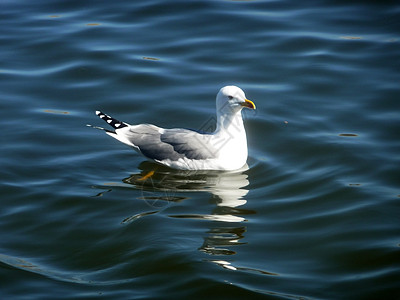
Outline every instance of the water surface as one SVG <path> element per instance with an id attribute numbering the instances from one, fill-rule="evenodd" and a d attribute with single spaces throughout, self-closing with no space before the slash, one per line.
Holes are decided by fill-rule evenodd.
<path id="1" fill-rule="evenodd" d="M 0 121 L 1 127 L 0 294 L 2 299 L 139 299 L 206 298 L 215 299 L 398 299 L 400 275 L 399 203 L 400 127 L 399 121 L 400 77 L 399 19 L 400 7 L 396 2 L 356 1 L 309 1 L 305 3 L 286 1 L 57 1 L 3 1 L 0 5 Z M 94 113 L 98 109 L 129 123 L 154 123 L 163 127 L 185 127 L 206 130 L 214 126 L 216 92 L 226 84 L 239 85 L 257 106 L 257 110 L 244 112 L 249 148 L 248 167 L 237 172 L 189 172 L 175 171 L 150 163 L 128 148 L 85 124 L 104 126 Z"/>

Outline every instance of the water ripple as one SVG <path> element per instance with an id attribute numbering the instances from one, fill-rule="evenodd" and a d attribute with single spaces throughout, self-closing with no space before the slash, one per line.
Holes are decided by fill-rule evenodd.
<path id="1" fill-rule="evenodd" d="M 398 290 L 398 183 L 399 174 L 398 71 L 398 5 L 394 3 L 325 1 L 315 4 L 286 1 L 173 1 L 59 2 L 43 0 L 36 3 L 5 1 L 0 12 L 1 33 L 0 68 L 2 142 L 0 164 L 2 209 L 0 215 L 2 296 L 6 298 L 92 298 L 102 296 L 109 298 L 206 298 L 321 298 L 392 298 Z M 154 123 L 163 127 L 202 128 L 213 123 L 216 91 L 225 84 L 238 84 L 257 105 L 257 111 L 244 113 L 249 149 L 248 168 L 234 173 L 174 171 L 152 164 L 85 124 L 99 125 L 93 111 L 101 109 L 131 123 Z"/>

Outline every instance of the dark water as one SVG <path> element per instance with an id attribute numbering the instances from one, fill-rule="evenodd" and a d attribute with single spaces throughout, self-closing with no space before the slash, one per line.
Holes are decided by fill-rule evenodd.
<path id="1" fill-rule="evenodd" d="M 1 299 L 136 299 L 140 298 L 169 299 L 208 298 L 213 299 L 396 299 L 400 299 L 400 109 L 400 6 L 394 1 L 116 1 L 0 1 L 0 123 L 1 127 L 0 293 Z M 98 109 L 129 123 L 151 122 L 164 127 L 186 127 L 201 129 L 212 126 L 216 92 L 226 84 L 238 84 L 257 105 L 257 112 L 245 112 L 249 149 L 248 169 L 234 173 L 208 172 L 177 172 L 151 164 L 126 147 L 85 124 L 104 125 L 93 113 Z"/>

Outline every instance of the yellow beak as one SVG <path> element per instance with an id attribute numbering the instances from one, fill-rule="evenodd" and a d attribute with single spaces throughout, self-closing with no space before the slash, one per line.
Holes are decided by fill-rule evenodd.
<path id="1" fill-rule="evenodd" d="M 241 103 L 241 106 L 246 107 L 252 109 L 256 109 L 256 106 L 255 105 L 251 100 L 245 99 L 245 102 Z"/>

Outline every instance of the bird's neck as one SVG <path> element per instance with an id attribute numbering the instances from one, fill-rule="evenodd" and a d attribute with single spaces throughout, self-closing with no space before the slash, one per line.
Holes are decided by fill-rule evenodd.
<path id="1" fill-rule="evenodd" d="M 230 134 L 234 136 L 240 133 L 244 132 L 244 127 L 241 112 L 239 111 L 233 114 L 222 114 L 217 116 L 217 124 L 215 133 L 218 134 L 218 133 L 227 132 Z"/>

